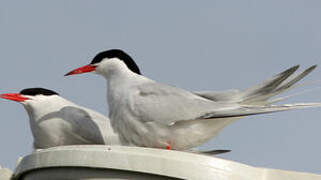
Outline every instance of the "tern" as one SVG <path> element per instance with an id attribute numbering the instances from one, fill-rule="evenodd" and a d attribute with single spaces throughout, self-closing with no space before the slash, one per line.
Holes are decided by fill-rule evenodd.
<path id="1" fill-rule="evenodd" d="M 312 66 L 298 75 L 293 77 L 291 76 L 300 66 L 295 66 L 254 87 L 244 90 L 231 90 L 220 92 L 204 91 L 206 92 L 192 92 L 172 86 L 156 82 L 142 75 L 136 63 L 128 54 L 121 50 L 117 49 L 113 49 L 98 53 L 89 64 L 76 69 L 66 74 L 65 76 L 91 72 L 95 73 L 104 77 L 107 81 L 107 99 L 109 107 L 109 117 L 114 130 L 120 135 L 120 139 L 138 146 L 168 149 L 181 150 L 189 149 L 200 145 L 208 141 L 214 137 L 227 125 L 245 116 L 304 108 L 321 106 L 321 103 L 306 103 L 275 105 L 274 103 L 283 99 L 270 100 L 270 98 L 283 92 L 291 87 L 305 76 L 315 69 L 316 65 Z"/>
<path id="2" fill-rule="evenodd" d="M 29 116 L 29 120 L 34 142 L 34 149 L 44 149 L 57 146 L 70 145 L 97 144 L 118 145 L 124 145 L 120 141 L 118 135 L 116 134 L 111 126 L 109 118 L 97 112 L 77 105 L 72 102 L 65 99 L 56 92 L 42 88 L 29 88 L 23 90 L 19 93 L 0 94 L 0 98 L 6 99 L 18 102 L 23 105 Z"/>

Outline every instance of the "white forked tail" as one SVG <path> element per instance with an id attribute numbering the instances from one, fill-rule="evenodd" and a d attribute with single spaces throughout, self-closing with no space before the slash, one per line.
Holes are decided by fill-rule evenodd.
<path id="1" fill-rule="evenodd" d="M 213 100 L 217 102 L 228 103 L 233 103 L 237 106 L 231 109 L 227 108 L 208 113 L 200 117 L 208 119 L 211 118 L 234 117 L 270 113 L 274 112 L 313 107 L 320 107 L 321 103 L 300 103 L 292 104 L 274 105 L 274 103 L 281 101 L 291 96 L 288 96 L 272 99 L 271 98 L 277 95 L 294 87 L 295 84 L 306 76 L 314 70 L 318 65 L 313 65 L 302 72 L 295 76 L 293 75 L 299 67 L 299 65 L 290 68 L 276 75 L 260 84 L 250 88 L 243 90 L 231 90 L 220 92 L 195 92 L 199 95 L 208 99 Z"/>
<path id="2" fill-rule="evenodd" d="M 295 76 L 293 75 L 299 67 L 299 65 L 290 68 L 257 85 L 247 89 L 243 90 L 234 89 L 230 90 L 220 91 L 208 91 L 194 92 L 198 95 L 213 101 L 222 102 L 226 102 L 242 104 L 251 105 L 266 105 L 281 101 L 288 98 L 289 96 L 273 99 L 269 99 L 279 94 L 295 87 L 294 85 L 314 70 L 318 66 L 316 65 L 312 66 Z"/>
<path id="3" fill-rule="evenodd" d="M 281 73 L 264 82 L 263 83 L 248 89 L 244 90 L 241 94 L 241 98 L 242 98 L 240 103 L 245 104 L 270 104 L 276 101 L 273 100 L 269 100 L 270 98 L 279 94 L 294 87 L 293 85 L 295 84 L 306 76 L 314 70 L 317 66 L 317 65 L 312 66 L 297 75 L 293 77 L 294 72 L 299 68 L 299 65 L 292 67 Z"/>

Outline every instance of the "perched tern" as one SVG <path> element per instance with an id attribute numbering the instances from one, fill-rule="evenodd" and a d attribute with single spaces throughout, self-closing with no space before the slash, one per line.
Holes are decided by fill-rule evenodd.
<path id="1" fill-rule="evenodd" d="M 55 92 L 51 90 L 40 88 L 31 88 L 22 90 L 20 93 L 0 94 L 0 98 L 11 100 L 21 103 L 24 107 L 29 115 L 30 125 L 34 140 L 34 149 L 43 149 L 57 146 L 68 145 L 95 144 L 121 145 L 118 135 L 113 130 L 111 126 L 109 118 L 108 118 L 101 114 L 92 110 L 79 106 L 65 99 Z"/>
<path id="2" fill-rule="evenodd" d="M 122 140 L 138 146 L 183 150 L 189 149 L 200 145 L 216 136 L 225 126 L 245 116 L 311 107 L 321 106 L 321 103 L 306 103 L 294 104 L 274 105 L 270 98 L 290 88 L 294 84 L 312 71 L 316 66 L 311 67 L 295 77 L 290 77 L 300 66 L 295 66 L 252 88 L 247 89 L 243 91 L 237 90 L 218 92 L 191 92 L 175 87 L 164 84 L 158 83 L 142 75 L 138 67 L 132 58 L 122 50 L 115 49 L 102 52 L 96 55 L 90 64 L 76 69 L 66 74 L 65 76 L 91 72 L 101 75 L 107 80 L 108 85 L 107 96 L 109 107 L 109 114 L 113 128 L 120 136 Z"/>

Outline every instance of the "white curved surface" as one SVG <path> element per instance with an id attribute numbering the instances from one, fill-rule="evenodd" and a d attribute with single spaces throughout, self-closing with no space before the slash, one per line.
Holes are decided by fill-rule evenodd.
<path id="1" fill-rule="evenodd" d="M 11 170 L 10 170 L 6 168 L 1 168 L 1 165 L 0 168 L 0 180 L 10 180 L 10 179 L 12 175 L 12 174 Z"/>
<path id="2" fill-rule="evenodd" d="M 321 180 L 321 176 L 312 174 L 285 171 L 252 167 L 239 163 L 214 157 L 184 152 L 146 148 L 115 146 L 91 146 L 68 146 L 53 148 L 32 153 L 21 160 L 15 171 L 14 176 L 18 179 L 28 180 L 47 179 L 62 179 L 75 180 L 81 179 L 85 180 L 122 179 L 195 179 L 200 180 L 205 179 L 228 180 L 269 180 L 299 180 L 303 179 L 316 180 Z"/>

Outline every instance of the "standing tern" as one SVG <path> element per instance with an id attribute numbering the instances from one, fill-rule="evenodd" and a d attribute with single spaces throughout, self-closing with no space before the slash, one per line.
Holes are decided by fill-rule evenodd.
<path id="1" fill-rule="evenodd" d="M 191 92 L 175 87 L 164 84 L 158 83 L 142 75 L 138 67 L 132 58 L 122 50 L 114 49 L 102 52 L 96 55 L 90 64 L 76 69 L 66 74 L 65 76 L 91 72 L 101 75 L 106 79 L 108 84 L 107 95 L 110 110 L 109 114 L 113 128 L 120 136 L 122 140 L 139 146 L 183 150 L 198 146 L 208 141 L 214 137 L 227 125 L 245 116 L 311 107 L 321 106 L 321 103 L 305 103 L 295 104 L 273 105 L 269 98 L 282 92 L 288 89 L 294 84 L 312 71 L 317 66 L 313 66 L 297 76 L 289 78 L 299 67 L 295 66 L 256 86 L 243 91 L 236 90 L 232 91 L 216 92 Z"/>
<path id="2" fill-rule="evenodd" d="M 43 149 L 57 146 L 70 145 L 93 144 L 99 144 L 118 145 L 122 144 L 119 139 L 118 135 L 114 132 L 109 119 L 101 114 L 92 110 L 79 106 L 65 99 L 55 92 L 51 90 L 40 88 L 31 88 L 22 90 L 20 93 L 0 94 L 0 98 L 6 99 L 18 102 L 22 104 L 28 113 L 30 125 L 34 140 L 34 149 Z"/>

